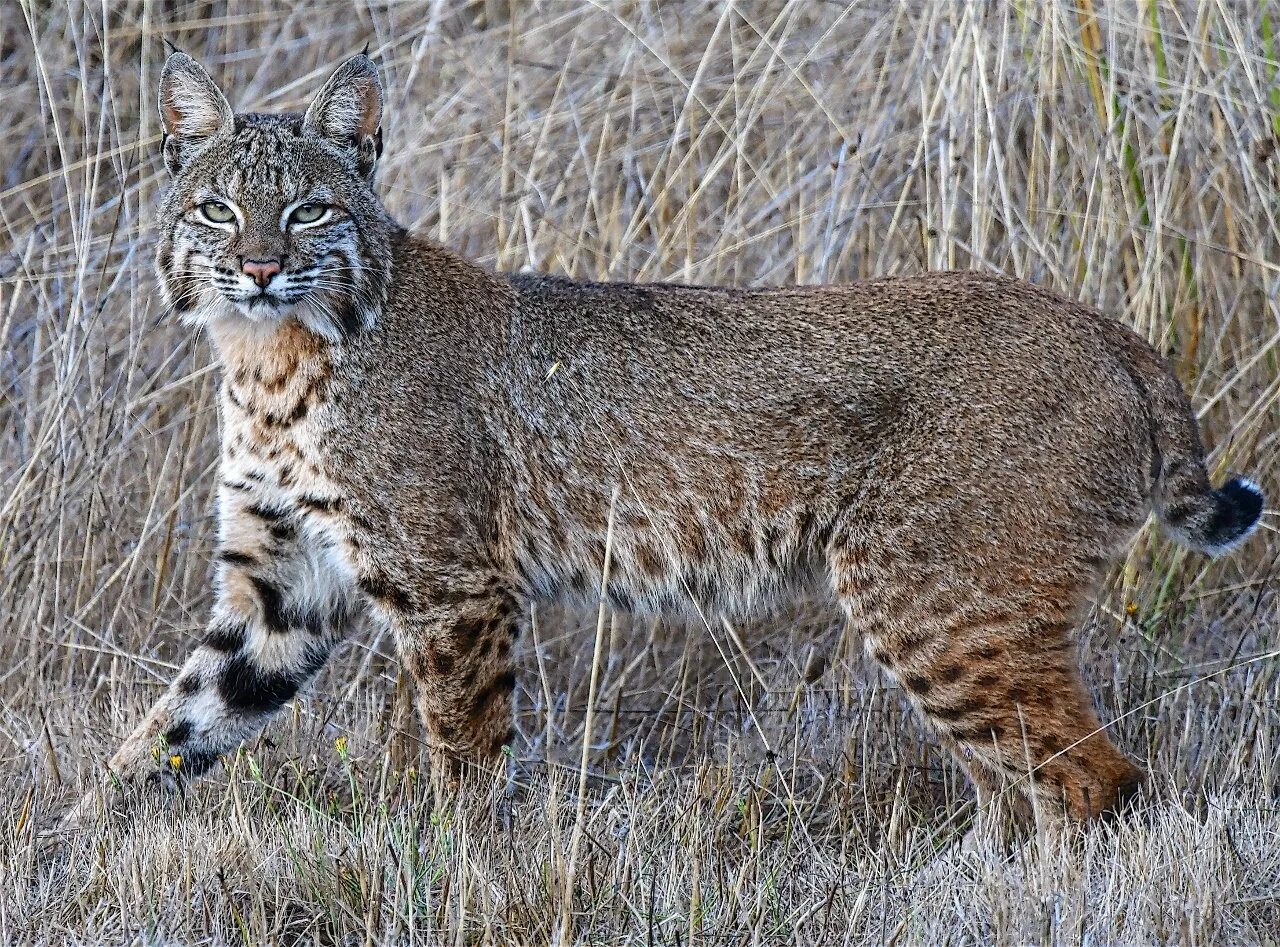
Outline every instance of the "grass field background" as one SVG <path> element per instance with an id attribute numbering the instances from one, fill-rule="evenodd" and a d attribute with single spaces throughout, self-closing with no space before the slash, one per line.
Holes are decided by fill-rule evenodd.
<path id="1" fill-rule="evenodd" d="M 152 273 L 150 219 L 163 185 L 154 94 L 167 39 L 203 61 L 240 111 L 301 108 L 337 62 L 369 43 L 388 88 L 381 194 L 400 220 L 496 267 L 541 269 L 592 278 L 774 284 L 823 282 L 951 267 L 1001 270 L 1085 299 L 1131 326 L 1171 357 L 1201 416 L 1216 472 L 1241 470 L 1280 496 L 1280 227 L 1279 6 L 1256 2 L 663 2 L 306 3 L 0 0 L 0 742 L 0 943 L 1267 944 L 1280 942 L 1280 698 L 1276 516 L 1234 557 L 1211 563 L 1146 530 L 1100 592 L 1083 634 L 1086 669 L 1119 742 L 1153 773 L 1140 811 L 1069 841 L 1034 843 L 1015 853 L 944 854 L 973 818 L 971 793 L 833 615 L 806 612 L 750 626 L 689 627 L 606 615 L 601 649 L 594 650 L 597 615 L 542 614 L 522 643 L 515 791 L 459 800 L 437 797 L 417 771 L 417 726 L 386 637 L 353 641 L 275 726 L 175 807 L 64 840 L 41 835 L 82 791 L 198 639 L 210 599 L 216 374 L 206 344 L 164 311 Z M 601 677 L 589 734 L 585 708 L 593 664 Z"/>

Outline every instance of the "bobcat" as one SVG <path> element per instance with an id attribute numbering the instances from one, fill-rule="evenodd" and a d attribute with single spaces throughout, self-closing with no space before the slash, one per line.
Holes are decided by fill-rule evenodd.
<path id="1" fill-rule="evenodd" d="M 458 772 L 464 762 L 493 765 L 511 740 L 512 642 L 531 603 L 599 594 L 615 609 L 700 615 L 742 613 L 817 587 L 840 604 L 874 660 L 896 678 L 986 799 L 1008 784 L 1061 824 L 1088 820 L 1116 806 L 1140 786 L 1144 774 L 1107 739 L 1079 674 L 1074 628 L 1090 592 L 1151 511 L 1180 542 L 1213 555 L 1240 544 L 1261 516 L 1263 493 L 1241 477 L 1213 490 L 1189 400 L 1163 361 L 1143 340 L 1090 308 L 1021 281 L 973 272 L 936 273 L 837 286 L 760 289 L 585 283 L 547 275 L 493 273 L 395 224 L 372 188 L 381 148 L 382 91 L 374 63 L 362 54 L 343 63 L 303 114 L 235 114 L 207 72 L 178 51 L 166 60 L 158 94 L 171 187 L 161 209 L 157 266 L 165 297 L 179 315 L 211 336 L 222 369 L 216 601 L 202 645 L 108 766 L 119 780 L 178 786 L 254 733 L 304 686 L 350 629 L 368 620 L 388 623 L 412 678 L 434 758 Z"/>

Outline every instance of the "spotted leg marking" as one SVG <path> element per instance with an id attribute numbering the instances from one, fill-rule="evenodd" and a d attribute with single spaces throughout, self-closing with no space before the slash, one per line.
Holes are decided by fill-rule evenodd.
<path id="1" fill-rule="evenodd" d="M 381 606 L 395 629 L 400 656 L 415 681 L 418 708 L 427 733 L 433 763 L 449 780 L 458 777 L 469 763 L 488 771 L 499 772 L 503 748 L 513 740 L 512 697 L 515 683 L 512 649 L 519 628 L 519 610 L 515 600 L 495 577 L 474 575 L 455 579 L 425 596 L 428 600 L 419 604 L 420 591 L 413 596 L 381 576 L 369 576 L 360 583 L 370 598 Z"/>
<path id="2" fill-rule="evenodd" d="M 209 769 L 224 754 L 252 736 L 314 676 L 360 614 L 361 605 L 349 569 L 332 543 L 316 533 L 306 511 L 244 500 L 223 523 L 216 604 L 204 638 L 165 693 L 107 764 L 115 780 L 128 787 L 146 780 L 172 790 Z M 68 819 L 79 822 L 94 797 L 92 793 Z"/>

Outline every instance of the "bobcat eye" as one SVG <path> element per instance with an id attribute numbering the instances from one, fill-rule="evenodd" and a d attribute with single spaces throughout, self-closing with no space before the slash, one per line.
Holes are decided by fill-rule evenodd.
<path id="1" fill-rule="evenodd" d="M 233 222 L 235 218 L 235 214 L 229 206 L 221 202 L 215 201 L 209 201 L 199 205 L 199 211 L 206 220 L 213 223 L 222 224 Z"/>
<path id="2" fill-rule="evenodd" d="M 289 224 L 309 224 L 318 222 L 328 214 L 329 208 L 325 205 L 317 203 L 305 203 L 296 207 L 290 215 Z"/>

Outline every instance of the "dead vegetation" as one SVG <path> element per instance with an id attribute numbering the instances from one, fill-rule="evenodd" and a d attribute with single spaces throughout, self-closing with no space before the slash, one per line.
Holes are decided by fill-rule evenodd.
<path id="1" fill-rule="evenodd" d="M 6 121 L 0 149 L 0 786 L 0 941 L 7 943 L 1097 943 L 1262 944 L 1280 941 L 1280 639 L 1274 581 L 1277 518 L 1233 558 L 1211 564 L 1145 532 L 1102 595 L 1085 633 L 1089 672 L 1122 744 L 1154 774 L 1143 811 L 1064 846 L 1032 844 L 1009 860 L 988 851 L 926 867 L 970 822 L 971 795 L 832 616 L 803 614 L 750 627 L 674 627 L 617 618 L 594 655 L 595 616 L 543 615 L 523 644 L 516 791 L 508 798 L 440 799 L 415 772 L 415 729 L 386 639 L 353 641 L 307 699 L 178 807 L 50 846 L 38 835 L 83 788 L 186 653 L 209 603 L 210 501 L 217 425 L 208 352 L 161 307 L 151 274 L 149 216 L 162 183 L 153 90 L 167 39 L 203 60 L 246 111 L 299 107 L 335 62 L 370 42 L 391 93 L 382 193 L 402 220 L 500 268 L 538 267 L 585 277 L 769 283 L 834 281 L 927 268 L 992 267 L 1080 296 L 1134 326 L 1173 358 L 1201 413 L 1218 469 L 1242 469 L 1279 494 L 1280 352 L 1276 9 L 1253 1 L 1160 3 L 630 2 L 247 3 L 9 3 L 0 6 L 0 61 Z M 585 796 L 577 791 L 592 663 L 600 670 Z"/>

